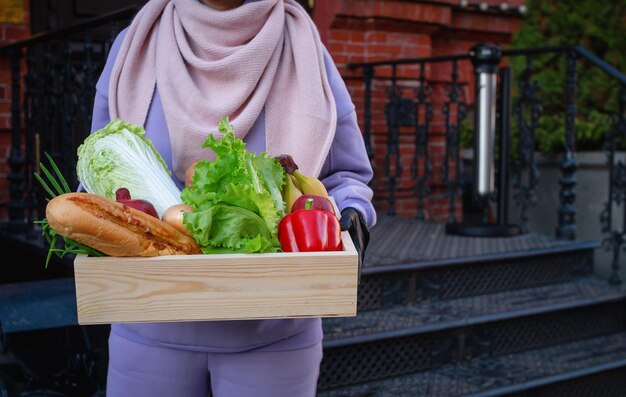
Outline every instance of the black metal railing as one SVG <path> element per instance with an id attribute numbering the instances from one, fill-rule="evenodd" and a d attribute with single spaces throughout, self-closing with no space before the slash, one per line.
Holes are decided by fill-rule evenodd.
<path id="1" fill-rule="evenodd" d="M 467 93 L 474 80 L 472 74 L 459 81 L 460 64 L 472 61 L 472 52 L 465 54 L 425 58 L 402 59 L 353 64 L 347 65 L 364 83 L 363 131 L 367 149 L 377 171 L 374 185 L 379 191 L 389 215 L 396 215 L 399 195 L 403 195 L 408 200 L 414 200 L 417 219 L 425 219 L 426 199 L 437 189 L 441 198 L 447 200 L 447 220 L 451 223 L 457 222 L 462 189 L 467 179 L 463 170 L 463 161 L 459 158 L 462 127 L 471 108 Z M 512 122 L 517 148 L 505 165 L 510 172 L 513 191 L 512 200 L 519 215 L 518 222 L 523 232 L 529 232 L 529 213 L 536 204 L 540 174 L 535 155 L 537 127 L 544 112 L 540 86 L 536 79 L 538 59 L 549 57 L 540 63 L 564 62 L 564 93 L 562 117 L 565 132 L 562 144 L 558 193 L 560 203 L 557 210 L 555 234 L 558 239 L 574 240 L 577 236 L 576 178 L 578 167 L 576 156 L 576 121 L 579 114 L 576 99 L 580 63 L 585 62 L 609 75 L 619 95 L 619 105 L 613 116 L 613 125 L 606 137 L 604 148 L 610 172 L 608 197 L 601 215 L 601 224 L 604 246 L 613 253 L 610 281 L 613 285 L 619 283 L 620 254 L 626 243 L 626 215 L 623 220 L 617 219 L 615 208 L 626 205 L 626 165 L 615 156 L 618 141 L 626 137 L 626 75 L 613 67 L 581 46 L 561 46 L 543 48 L 502 50 L 503 64 L 520 58 L 526 62 L 523 71 L 513 78 L 516 82 L 512 101 Z M 445 150 L 438 164 L 432 164 L 432 154 L 437 146 L 428 142 L 434 137 L 442 137 Z M 383 114 L 372 100 L 381 87 L 388 92 Z M 386 151 L 382 155 L 374 150 L 377 141 L 386 141 Z M 483 219 L 488 218 L 488 206 L 480 208 Z M 402 145 L 413 147 L 403 156 Z M 497 113 L 501 119 L 506 109 L 500 107 Z M 507 184 L 499 180 L 500 189 Z M 407 165 L 412 172 L 404 173 Z M 400 73 L 401 68 L 413 68 Z M 445 68 L 445 79 L 441 74 Z M 468 215 L 466 207 L 463 216 Z"/>
<path id="2" fill-rule="evenodd" d="M 33 177 L 33 173 L 37 171 L 43 153 L 49 153 L 58 165 L 70 184 L 77 186 L 75 169 L 76 149 L 90 131 L 92 109 L 97 78 L 105 63 L 108 52 L 119 31 L 127 25 L 137 11 L 136 7 L 131 7 L 80 23 L 71 27 L 35 35 L 27 39 L 0 47 L 0 60 L 7 60 L 11 71 L 11 147 L 8 161 L 11 171 L 9 177 L 10 201 L 8 205 L 9 218 L 8 231 L 12 233 L 23 233 L 30 234 L 34 232 L 33 222 L 44 213 L 45 205 L 43 193 Z"/>

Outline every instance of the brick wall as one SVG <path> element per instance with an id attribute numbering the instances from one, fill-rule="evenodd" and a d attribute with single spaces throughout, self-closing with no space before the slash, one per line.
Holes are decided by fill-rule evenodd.
<path id="1" fill-rule="evenodd" d="M 369 0 L 317 0 L 313 16 L 323 40 L 346 82 L 363 128 L 364 85 L 360 77 L 362 72 L 348 70 L 346 64 L 405 58 L 426 57 L 465 53 L 477 42 L 490 42 L 504 45 L 510 42 L 512 33 L 519 27 L 522 19 L 520 14 L 501 10 L 483 10 L 460 6 L 460 1 L 448 0 L 431 1 Z M 426 66 L 425 75 L 430 87 L 433 110 L 429 133 L 429 154 L 433 168 L 430 193 L 425 204 L 426 217 L 441 221 L 447 220 L 449 203 L 441 173 L 441 166 L 445 153 L 445 119 L 442 111 L 443 103 L 447 98 L 446 91 L 451 81 L 451 63 Z M 391 67 L 375 69 L 376 78 L 372 87 L 372 123 L 375 178 L 373 184 L 375 191 L 374 203 L 378 210 L 386 211 L 388 205 L 387 180 L 383 166 L 387 152 L 386 121 L 384 115 L 384 107 L 388 99 L 389 80 L 383 80 L 391 76 Z M 398 186 L 408 191 L 397 193 L 396 210 L 398 214 L 412 216 L 416 213 L 417 201 L 414 193 L 409 190 L 415 185 L 411 173 L 414 146 L 412 129 L 401 129 L 399 150 L 403 171 Z M 473 74 L 470 62 L 460 62 L 458 78 L 461 96 L 471 104 L 473 89 L 470 81 Z M 419 66 L 399 66 L 396 73 L 399 78 L 416 78 L 419 74 Z M 404 96 L 414 97 L 418 82 L 414 80 L 398 82 Z M 523 5 L 523 0 L 505 1 L 510 8 Z M 460 200 L 456 200 L 457 216 L 461 217 Z M 485 2 L 500 5 L 502 1 Z M 452 111 L 453 120 L 457 114 Z"/>
<path id="2" fill-rule="evenodd" d="M 11 96 L 11 79 L 10 64 L 8 59 L 0 58 L 0 220 L 4 220 L 8 219 L 7 205 L 9 201 L 8 176 L 10 173 L 10 168 L 8 164 L 8 160 L 11 142 L 11 112 L 10 108 Z M 11 43 L 30 36 L 30 19 L 29 0 L 24 0 L 24 23 L 19 24 L 9 23 L 0 23 L 0 46 Z"/>

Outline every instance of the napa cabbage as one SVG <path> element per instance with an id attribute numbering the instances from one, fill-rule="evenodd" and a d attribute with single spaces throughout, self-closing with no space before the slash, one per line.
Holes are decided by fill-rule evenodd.
<path id="1" fill-rule="evenodd" d="M 125 122 L 120 119 L 115 119 L 103 128 L 96 131 L 86 138 L 78 149 L 77 176 L 84 189 L 88 192 L 114 200 L 116 190 L 123 187 L 129 189 L 132 199 L 141 199 L 149 201 L 155 208 L 160 218 L 167 208 L 175 204 L 181 203 L 180 191 L 172 179 L 167 165 L 152 143 L 145 135 L 145 131 L 142 127 Z"/>

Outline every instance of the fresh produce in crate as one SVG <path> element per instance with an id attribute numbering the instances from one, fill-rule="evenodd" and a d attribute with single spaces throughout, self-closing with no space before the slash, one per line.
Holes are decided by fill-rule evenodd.
<path id="1" fill-rule="evenodd" d="M 318 196 L 309 194 L 303 194 L 293 202 L 291 212 L 305 208 L 307 202 L 310 198 L 312 201 L 312 209 L 324 210 L 335 214 L 335 209 L 331 201 L 327 198 L 322 196 Z"/>
<path id="2" fill-rule="evenodd" d="M 280 163 L 285 171 L 293 181 L 295 185 L 301 193 L 329 198 L 327 190 L 320 180 L 317 178 L 310 176 L 303 175 L 299 170 L 297 165 L 291 155 L 287 155 L 283 154 L 275 157 Z"/>
<path id="3" fill-rule="evenodd" d="M 282 196 L 285 203 L 285 212 L 288 213 L 292 212 L 293 206 L 294 204 L 303 194 L 298 188 L 290 174 L 285 177 L 285 183 L 284 187 L 282 191 Z"/>
<path id="4" fill-rule="evenodd" d="M 116 201 L 120 203 L 124 204 L 158 218 L 158 215 L 155 208 L 149 201 L 140 199 L 133 199 L 131 198 L 129 190 L 125 188 L 118 188 L 115 193 Z"/>
<path id="5" fill-rule="evenodd" d="M 282 193 L 287 213 L 290 213 L 297 209 L 302 209 L 307 199 L 312 197 L 313 201 L 313 208 L 318 209 L 324 209 L 334 213 L 334 208 L 329 199 L 328 193 L 325 187 L 320 180 L 314 177 L 303 175 L 298 169 L 298 167 L 291 155 L 284 154 L 274 157 L 282 166 L 286 174 L 284 187 Z"/>
<path id="6" fill-rule="evenodd" d="M 120 188 L 128 189 L 132 197 L 150 202 L 155 207 L 159 218 L 167 208 L 175 204 L 181 204 L 180 191 L 171 178 L 171 173 L 163 159 L 149 139 L 145 137 L 145 130 L 141 127 L 117 119 L 112 121 L 106 126 L 87 137 L 78 149 L 78 160 L 76 168 L 78 178 L 87 192 L 96 194 L 112 200 L 116 200 L 116 191 Z"/>
<path id="7" fill-rule="evenodd" d="M 49 248 L 45 264 L 46 269 L 53 254 L 61 258 L 68 254 L 81 254 L 96 257 L 105 256 L 105 254 L 95 249 L 56 232 L 49 224 L 47 217 L 34 222 L 40 225 L 42 233 L 48 244 Z M 47 152 L 43 153 L 48 160 L 51 170 L 43 163 L 38 164 L 43 176 L 36 172 L 34 176 L 39 182 L 48 195 L 48 201 L 60 195 L 72 193 L 69 186 L 53 159 Z"/>
<path id="8" fill-rule="evenodd" d="M 342 250 L 341 233 L 341 228 L 335 212 L 335 208 L 329 198 L 328 192 L 320 180 L 314 177 L 306 176 L 299 172 L 297 164 L 290 155 L 275 156 L 287 174 L 285 187 L 282 192 L 288 214 L 280 222 L 278 232 L 282 250 L 288 252 L 335 251 Z"/>
<path id="9" fill-rule="evenodd" d="M 183 213 L 183 223 L 192 233 L 204 253 L 251 253 L 280 252 L 280 244 L 277 237 L 278 224 L 285 212 L 285 205 L 281 193 L 285 179 L 285 173 L 277 160 L 263 152 L 258 155 L 247 151 L 245 142 L 235 136 L 233 127 L 225 117 L 219 122 L 218 129 L 223 136 L 219 141 L 212 135 L 208 136 L 202 147 L 212 149 L 215 154 L 214 161 L 202 160 L 193 166 L 192 183 L 183 189 L 181 196 L 183 202 L 192 207 L 194 211 Z"/>
<path id="10" fill-rule="evenodd" d="M 124 204 L 95 194 L 74 192 L 59 195 L 49 201 L 46 207 L 46 218 L 51 228 L 61 235 L 97 250 L 107 255 L 120 257 L 127 256 L 147 256 L 197 254 L 201 251 L 194 239 L 182 233 L 171 225 L 152 215 Z"/>
<path id="11" fill-rule="evenodd" d="M 313 204 L 314 200 L 311 198 L 307 198 L 303 209 L 299 209 L 285 216 L 281 221 L 279 225 L 278 235 L 283 251 L 290 252 L 340 251 L 342 249 L 341 228 L 338 219 L 334 213 L 326 210 L 314 209 Z"/>
<path id="12" fill-rule="evenodd" d="M 222 139 L 209 135 L 203 146 L 212 149 L 216 156 L 213 161 L 199 160 L 193 163 L 186 174 L 185 189 L 181 192 L 174 186 L 169 169 L 141 128 L 116 119 L 87 138 L 78 151 L 77 175 L 88 193 L 73 193 L 67 188 L 52 195 L 46 214 L 47 232 L 63 236 L 66 242 L 75 242 L 102 254 L 113 256 L 146 256 L 202 253 L 241 253 L 320 250 L 341 250 L 340 228 L 326 189 L 317 178 L 302 175 L 290 155 L 272 157 L 264 153 L 257 155 L 246 150 L 246 144 L 235 136 L 232 126 L 225 117 L 218 126 Z M 302 231 L 293 235 L 299 242 L 287 246 L 279 237 L 279 223 L 296 227 L 301 218 L 309 220 L 302 222 Z M 291 217 L 295 212 L 304 211 L 308 213 Z M 305 234 L 310 234 L 309 240 L 301 240 Z"/>
<path id="13" fill-rule="evenodd" d="M 186 204 L 175 204 L 167 209 L 164 213 L 161 219 L 165 222 L 173 226 L 180 231 L 188 236 L 193 237 L 192 232 L 184 225 L 183 221 L 184 213 L 193 211 L 192 207 Z"/>

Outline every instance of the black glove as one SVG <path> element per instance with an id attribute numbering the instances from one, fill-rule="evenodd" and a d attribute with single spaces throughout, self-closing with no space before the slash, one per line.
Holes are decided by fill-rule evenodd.
<path id="1" fill-rule="evenodd" d="M 369 230 L 359 211 L 351 207 L 346 207 L 341 213 L 340 224 L 342 232 L 348 230 L 359 256 L 358 269 L 358 277 L 359 283 L 361 278 L 361 270 L 364 259 L 364 254 L 369 242 L 370 236 Z"/>

